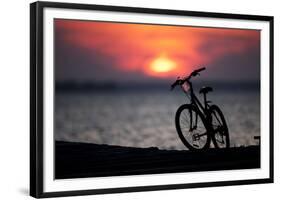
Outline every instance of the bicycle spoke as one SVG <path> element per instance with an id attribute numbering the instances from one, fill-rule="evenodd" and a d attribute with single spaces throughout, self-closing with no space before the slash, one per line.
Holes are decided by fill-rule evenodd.
<path id="1" fill-rule="evenodd" d="M 183 113 L 185 117 L 185 119 L 188 119 L 189 118 L 185 112 Z"/>

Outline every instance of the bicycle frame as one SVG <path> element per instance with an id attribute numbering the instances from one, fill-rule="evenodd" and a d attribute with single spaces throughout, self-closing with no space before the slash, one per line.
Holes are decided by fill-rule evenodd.
<path id="1" fill-rule="evenodd" d="M 186 80 L 190 87 L 190 88 L 191 104 L 195 106 L 196 106 L 196 108 L 202 112 L 206 117 L 207 115 L 208 105 L 209 107 L 207 100 L 205 95 L 204 97 L 204 106 L 202 105 L 200 101 L 196 96 L 194 93 L 193 86 L 191 82 L 192 81 Z"/>
<path id="2" fill-rule="evenodd" d="M 202 105 L 200 101 L 196 96 L 193 89 L 193 86 L 190 80 L 186 80 L 186 81 L 189 85 L 190 88 L 191 104 L 195 106 L 198 110 L 200 112 L 204 115 L 207 121 L 209 122 L 210 120 L 209 109 L 208 111 L 209 106 L 208 102 L 206 98 L 206 94 L 204 94 L 204 106 Z M 198 115 L 196 115 L 195 123 L 193 127 L 192 120 L 192 115 L 189 117 L 191 117 L 190 130 L 195 129 L 196 129 L 197 125 L 197 123 Z M 198 136 L 198 137 L 206 135 L 208 133 L 205 133 Z M 217 119 L 218 120 L 217 116 L 215 114 L 215 116 Z"/>

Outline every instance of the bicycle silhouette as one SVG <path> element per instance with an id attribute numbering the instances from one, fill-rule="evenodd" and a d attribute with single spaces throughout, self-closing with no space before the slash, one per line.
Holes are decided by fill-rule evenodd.
<path id="1" fill-rule="evenodd" d="M 214 91 L 211 87 L 202 87 L 199 92 L 203 94 L 204 101 L 204 105 L 202 105 L 194 93 L 191 78 L 201 74 L 198 73 L 204 70 L 207 68 L 202 68 L 195 70 L 188 76 L 182 79 L 178 78 L 171 86 L 172 91 L 178 84 L 190 100 L 190 104 L 184 104 L 179 107 L 176 113 L 175 119 L 176 129 L 179 136 L 184 145 L 190 150 L 195 150 L 206 149 L 210 147 L 211 139 L 213 143 L 215 148 L 229 148 L 230 144 L 229 134 L 227 125 L 223 113 L 217 105 L 210 105 L 211 101 L 208 101 L 206 96 L 208 92 Z"/>

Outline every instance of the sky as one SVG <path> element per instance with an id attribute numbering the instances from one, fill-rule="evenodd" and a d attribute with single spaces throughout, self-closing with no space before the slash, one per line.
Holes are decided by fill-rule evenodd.
<path id="1" fill-rule="evenodd" d="M 119 23 L 90 21 L 55 19 L 55 76 L 57 82 L 67 81 L 90 82 L 138 82 L 143 83 L 152 81 L 173 80 L 178 76 L 183 77 L 189 74 L 192 70 L 202 67 L 207 67 L 206 71 L 202 72 L 203 78 L 212 81 L 256 81 L 260 79 L 260 31 L 256 30 L 249 30 L 216 28 L 181 26 Z"/>

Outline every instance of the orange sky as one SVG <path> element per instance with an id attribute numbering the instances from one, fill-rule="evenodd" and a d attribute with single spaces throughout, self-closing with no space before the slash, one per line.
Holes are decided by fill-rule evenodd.
<path id="1" fill-rule="evenodd" d="M 71 47 L 81 49 L 89 54 L 92 60 L 90 65 L 95 68 L 95 61 L 97 58 L 97 52 L 102 59 L 111 61 L 111 67 L 118 71 L 133 72 L 137 72 L 147 76 L 158 78 L 176 77 L 186 75 L 195 68 L 202 66 L 206 66 L 227 55 L 234 54 L 245 54 L 254 48 L 259 48 L 260 35 L 259 31 L 213 28 L 204 28 L 181 26 L 145 25 L 120 23 L 111 23 L 87 21 L 63 20 L 57 19 L 55 21 L 56 33 L 58 33 L 60 42 L 69 44 Z"/>

